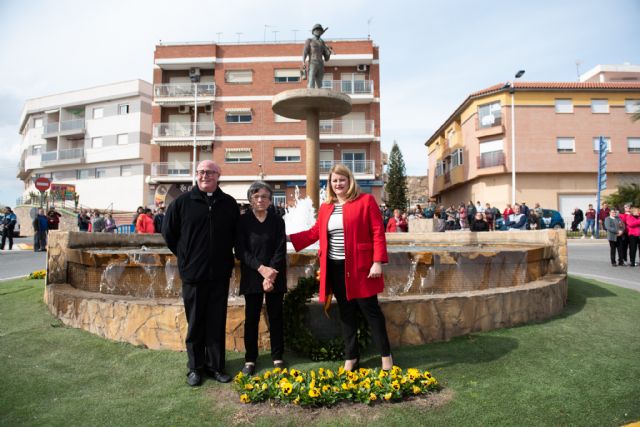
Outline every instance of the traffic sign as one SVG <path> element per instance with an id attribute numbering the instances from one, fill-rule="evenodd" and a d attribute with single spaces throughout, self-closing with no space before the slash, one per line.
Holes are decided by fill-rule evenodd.
<path id="1" fill-rule="evenodd" d="M 45 177 L 40 177 L 35 180 L 35 186 L 39 191 L 43 193 L 50 188 L 51 183 L 50 179 L 49 179 Z"/>

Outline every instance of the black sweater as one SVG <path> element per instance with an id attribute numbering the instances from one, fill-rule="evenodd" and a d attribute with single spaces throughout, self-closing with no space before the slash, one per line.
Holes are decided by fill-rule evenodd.
<path id="1" fill-rule="evenodd" d="M 236 246 L 236 255 L 241 262 L 240 295 L 263 293 L 263 278 L 257 270 L 262 265 L 273 268 L 279 272 L 275 280 L 273 292 L 286 292 L 286 237 L 284 220 L 279 216 L 269 211 L 263 223 L 257 219 L 250 209 L 248 212 L 241 216 L 238 225 L 238 236 Z"/>
<path id="2" fill-rule="evenodd" d="M 183 282 L 191 284 L 208 283 L 214 280 L 229 280 L 234 265 L 233 248 L 236 238 L 236 229 L 239 216 L 239 209 L 234 198 L 223 192 L 218 188 L 210 198 L 196 186 L 189 192 L 183 194 L 170 204 L 166 212 L 162 227 L 162 233 L 168 247 L 177 257 L 179 271 Z"/>

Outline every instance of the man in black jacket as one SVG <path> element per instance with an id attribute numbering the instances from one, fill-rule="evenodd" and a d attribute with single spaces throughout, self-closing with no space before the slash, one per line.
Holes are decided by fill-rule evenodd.
<path id="1" fill-rule="evenodd" d="M 235 242 L 236 227 L 239 217 L 239 209 L 234 198 L 224 193 L 217 185 L 221 170 L 212 160 L 206 160 L 199 163 L 197 170 L 197 185 L 191 191 L 181 195 L 168 207 L 162 226 L 162 234 L 169 248 L 177 257 L 179 271 L 183 283 L 182 293 L 188 325 L 186 344 L 189 371 L 187 375 L 189 385 L 196 386 L 201 383 L 201 376 L 203 372 L 220 382 L 229 382 L 232 378 L 224 372 L 225 364 L 225 350 L 226 320 L 229 282 L 235 261 L 232 249 Z"/>

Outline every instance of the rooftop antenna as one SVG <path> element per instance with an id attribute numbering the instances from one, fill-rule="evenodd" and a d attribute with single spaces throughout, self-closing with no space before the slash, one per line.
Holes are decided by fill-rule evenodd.
<path id="1" fill-rule="evenodd" d="M 243 33 L 241 32 L 236 32 L 237 38 L 237 43 L 240 43 L 240 38 Z"/>
<path id="2" fill-rule="evenodd" d="M 217 42 L 219 45 L 220 41 L 220 40 L 222 32 L 218 32 L 216 33 L 217 35 Z"/>
<path id="3" fill-rule="evenodd" d="M 266 44 L 267 29 L 270 28 L 275 27 L 267 24 L 264 24 L 264 41 Z"/>
<path id="4" fill-rule="evenodd" d="M 577 76 L 578 81 L 580 81 L 580 66 L 582 63 L 582 61 L 578 59 L 575 61 Z"/>
<path id="5" fill-rule="evenodd" d="M 278 35 L 279 31 L 275 30 L 273 31 L 272 31 L 274 35 L 274 42 L 277 42 L 277 33 Z"/>
<path id="6" fill-rule="evenodd" d="M 294 33 L 294 42 L 297 42 L 297 32 L 301 31 L 297 29 L 295 29 L 291 31 Z"/>
<path id="7" fill-rule="evenodd" d="M 367 21 L 367 26 L 368 28 L 367 33 L 368 31 L 367 39 L 369 40 L 371 39 L 370 28 L 371 23 L 373 19 L 373 17 L 370 17 Z"/>

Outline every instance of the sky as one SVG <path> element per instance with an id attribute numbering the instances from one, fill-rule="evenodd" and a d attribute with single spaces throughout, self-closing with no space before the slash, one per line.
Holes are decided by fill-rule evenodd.
<path id="1" fill-rule="evenodd" d="M 27 99 L 121 81 L 139 78 L 152 82 L 154 46 L 161 40 L 167 42 L 218 41 L 224 43 L 272 40 L 300 40 L 307 37 L 312 26 L 317 22 L 330 29 L 322 38 L 366 38 L 368 34 L 380 48 L 381 129 L 382 149 L 388 153 L 394 141 L 398 142 L 409 175 L 426 175 L 427 155 L 424 143 L 470 93 L 511 79 L 517 70 L 527 70 L 521 81 L 576 81 L 578 75 L 600 64 L 640 64 L 640 0 L 496 0 L 483 2 L 476 0 L 439 1 L 433 0 L 323 0 L 319 5 L 303 0 L 170 1 L 152 0 L 94 2 L 79 0 L 38 1 L 0 0 L 0 204 L 13 205 L 22 190 L 22 182 L 16 179 L 20 140 L 18 132 L 20 113 Z"/>

